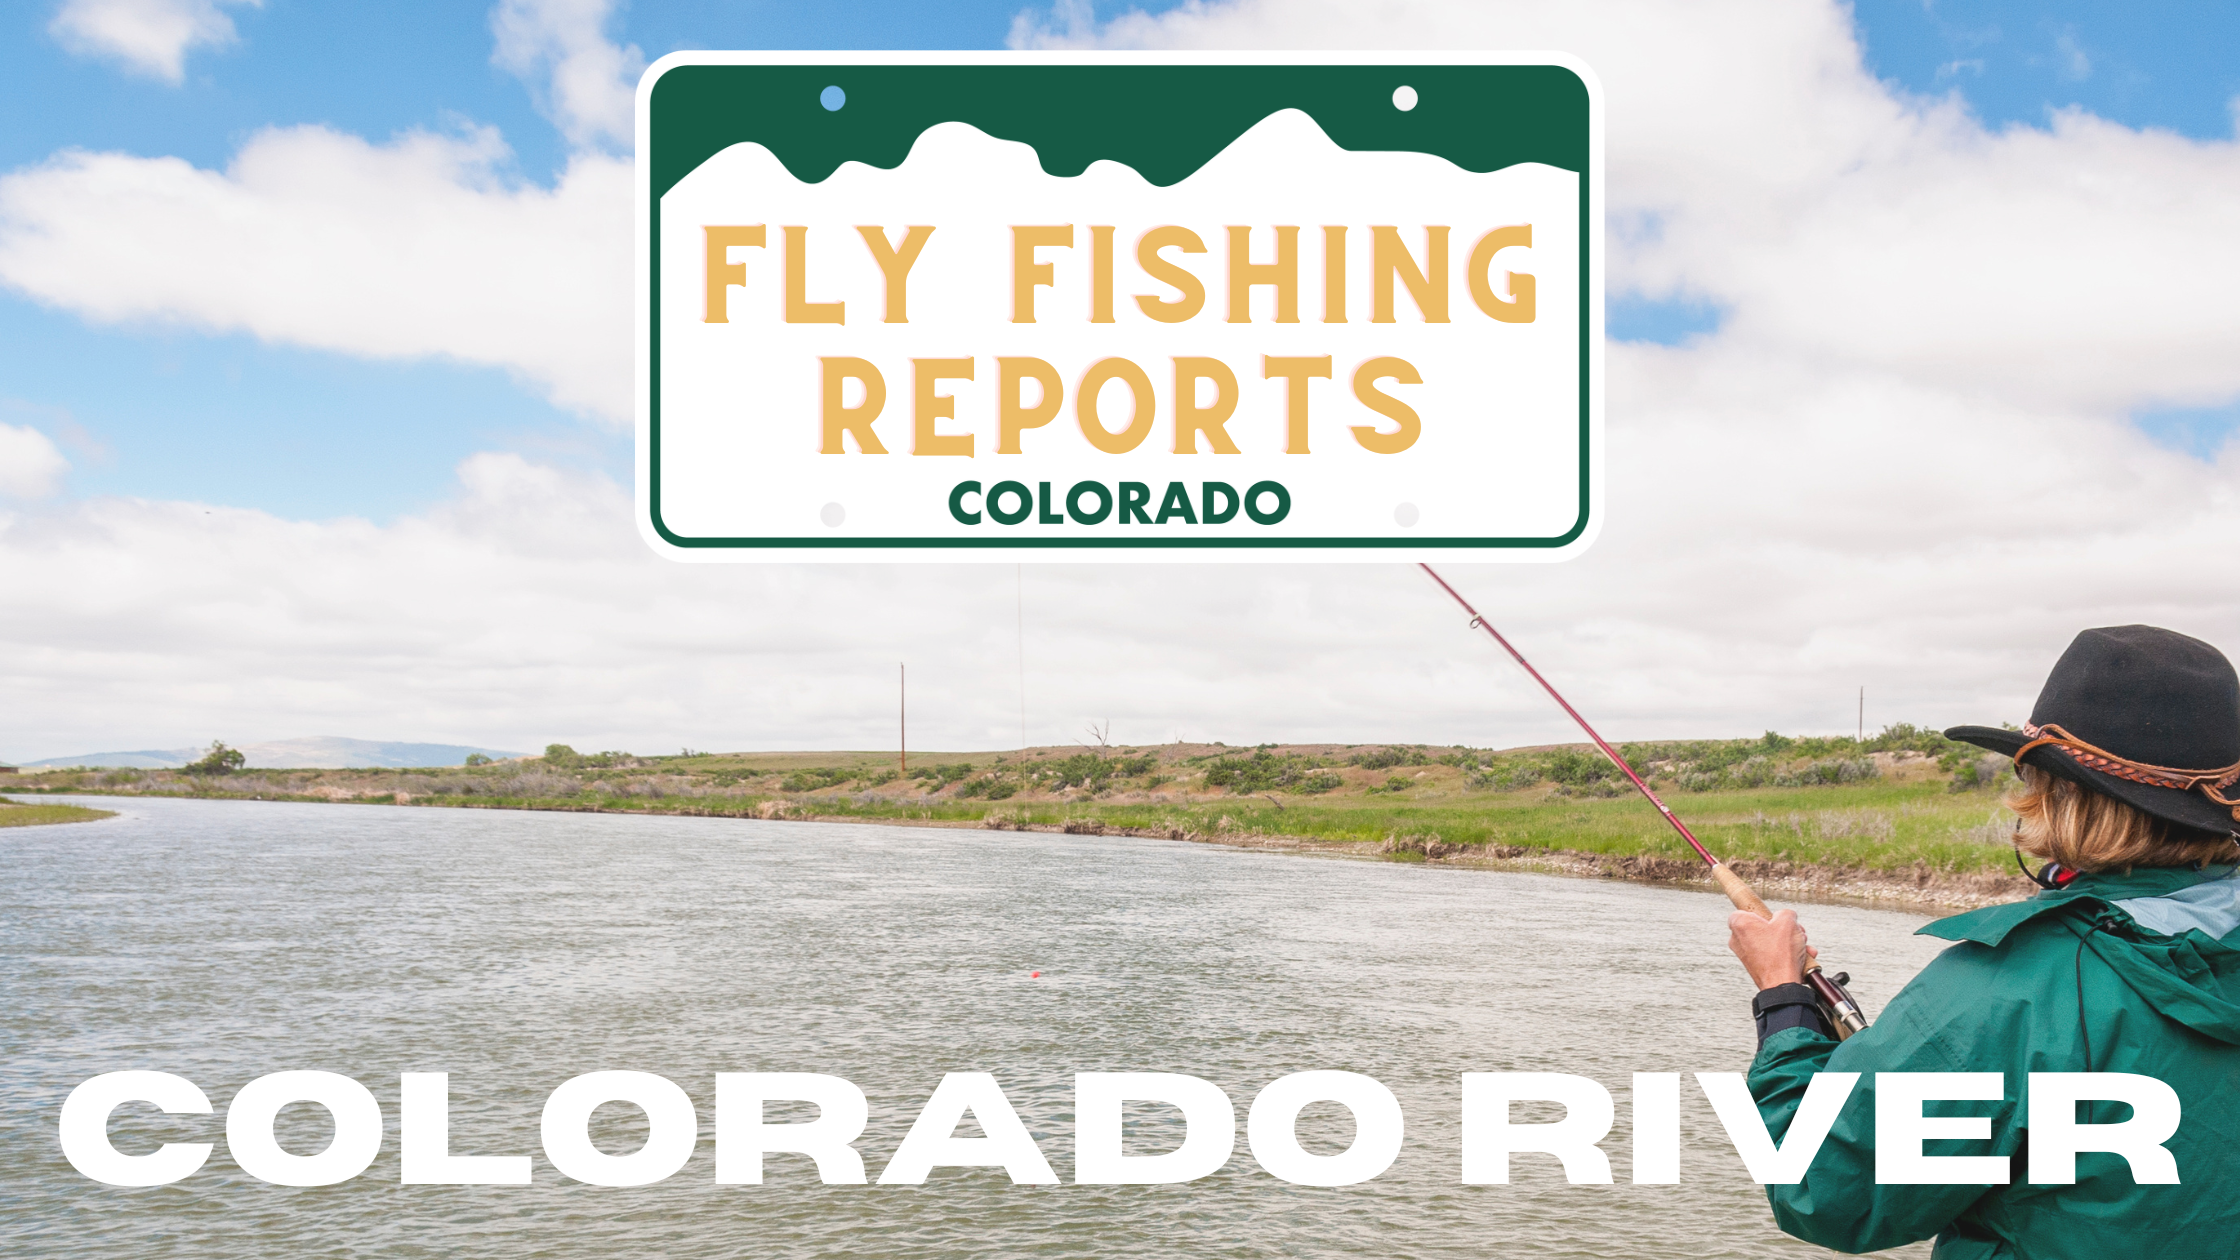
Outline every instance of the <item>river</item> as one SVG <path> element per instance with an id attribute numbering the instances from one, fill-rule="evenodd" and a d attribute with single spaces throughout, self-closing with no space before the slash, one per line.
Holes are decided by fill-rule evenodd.
<path id="1" fill-rule="evenodd" d="M 1145 839 L 664 817 L 102 797 L 117 820 L 0 831 L 0 1251 L 8 1255 L 701 1257 L 1290 1256 L 1763 1257 L 1829 1255 L 1779 1234 L 1691 1077 L 1684 1088 L 1682 1185 L 1628 1185 L 1630 1073 L 1743 1069 L 1752 1051 L 1747 981 L 1724 948 L 1724 903 L 1704 893 L 1587 880 L 1256 852 Z M 1316 1067 L 1367 1072 L 1393 1089 L 1406 1113 L 1406 1146 L 1387 1173 L 1349 1188 L 1295 1187 L 1260 1172 L 1242 1140 L 1225 1170 L 1184 1186 L 1013 1186 L 998 1168 L 937 1170 L 924 1186 L 822 1186 L 805 1157 L 773 1156 L 761 1187 L 713 1183 L 712 1078 L 717 1071 L 831 1072 L 861 1085 L 872 1105 L 861 1148 L 873 1179 L 945 1071 L 992 1071 L 1061 1177 L 1071 1174 L 1071 1075 L 1077 1071 L 1171 1071 L 1211 1079 L 1243 1110 L 1268 1080 Z M 222 1111 L 233 1092 L 258 1075 L 298 1067 L 344 1073 L 372 1088 L 388 1117 L 382 1155 L 364 1176 L 333 1187 L 289 1188 L 253 1181 L 226 1156 Z M 694 1096 L 704 1138 L 683 1172 L 650 1187 L 600 1188 L 566 1180 L 540 1156 L 539 1115 L 545 1096 L 567 1077 L 604 1068 L 661 1073 Z M 1511 1186 L 1460 1184 L 1457 1077 L 1468 1070 L 1586 1074 L 1613 1090 L 1619 1121 L 1606 1142 L 1619 1185 L 1569 1186 L 1552 1157 L 1518 1155 Z M 141 1154 L 162 1140 L 217 1143 L 203 1170 L 172 1186 L 124 1190 L 87 1181 L 63 1161 L 55 1134 L 60 1103 L 80 1080 L 120 1068 L 171 1071 L 200 1084 L 220 1114 L 178 1117 L 127 1107 L 111 1123 L 118 1149 Z M 397 1180 L 396 1078 L 406 1071 L 449 1071 L 454 1152 L 536 1155 L 532 1186 L 401 1186 Z M 1814 905 L 1800 908 L 1829 961 L 1851 971 L 1870 1014 L 1937 952 L 1913 914 Z M 281 1115 L 282 1143 L 308 1155 L 331 1133 L 324 1109 L 302 1103 Z M 1328 1104 L 1301 1118 L 1308 1149 L 1334 1153 L 1351 1139 L 1348 1113 Z M 593 1122 L 599 1145 L 620 1154 L 645 1133 L 642 1113 L 610 1105 Z"/>

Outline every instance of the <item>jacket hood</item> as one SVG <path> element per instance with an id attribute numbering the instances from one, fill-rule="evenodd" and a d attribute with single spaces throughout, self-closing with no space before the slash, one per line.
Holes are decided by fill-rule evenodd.
<path id="1" fill-rule="evenodd" d="M 2198 872 L 2189 868 L 2145 868 L 2126 874 L 2081 875 L 2066 887 L 2021 902 L 1984 908 L 1933 922 L 1918 930 L 1919 934 L 1999 948 L 2016 931 L 2033 922 L 2078 938 L 2153 1009 L 2197 1032 L 2227 1044 L 2240 1045 L 2240 869 L 2219 866 Z"/>

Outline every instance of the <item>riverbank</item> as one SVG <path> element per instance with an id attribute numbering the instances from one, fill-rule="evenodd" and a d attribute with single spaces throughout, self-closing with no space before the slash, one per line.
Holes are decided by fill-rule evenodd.
<path id="1" fill-rule="evenodd" d="M 0 796 L 0 828 L 94 821 L 115 817 L 115 812 L 76 806 L 46 803 L 32 804 L 15 802 Z"/>
<path id="2" fill-rule="evenodd" d="M 1155 837 L 1251 848 L 1321 852 L 1373 860 L 1500 868 L 1706 887 L 1702 863 L 1601 757 L 1577 745 L 1498 751 L 1406 745 L 1266 745 L 1254 748 L 1178 744 L 1153 747 L 1047 748 L 1000 754 L 913 754 L 907 774 L 892 753 L 685 754 L 661 758 L 549 748 L 545 757 L 432 770 L 265 770 L 197 775 L 174 771 L 50 771 L 22 777 L 18 791 L 840 821 Z M 1628 744 L 1624 749 L 1708 846 L 1772 897 L 1952 909 L 2014 899 L 2034 890 L 2014 869 L 1994 766 L 1929 732 L 1899 726 L 1868 740 L 1781 738 Z"/>

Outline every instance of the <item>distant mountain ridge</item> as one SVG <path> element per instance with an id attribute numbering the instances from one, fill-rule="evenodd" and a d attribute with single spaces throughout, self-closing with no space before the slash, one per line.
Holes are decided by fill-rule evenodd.
<path id="1" fill-rule="evenodd" d="M 396 768 L 458 766 L 472 753 L 496 759 L 519 757 L 527 754 L 474 746 L 394 741 L 376 741 L 337 737 L 310 737 L 232 745 L 246 755 L 248 768 Z M 23 770 L 72 767 L 155 769 L 176 769 L 203 757 L 207 748 L 189 748 L 90 753 L 22 763 Z"/>

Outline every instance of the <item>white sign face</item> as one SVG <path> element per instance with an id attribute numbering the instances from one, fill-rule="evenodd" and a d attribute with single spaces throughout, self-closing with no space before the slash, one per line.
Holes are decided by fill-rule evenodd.
<path id="1" fill-rule="evenodd" d="M 1588 75 L 1558 58 L 1466 62 L 1411 56 L 1387 63 L 1010 56 L 838 64 L 830 54 L 681 54 L 656 63 L 640 88 L 641 296 L 640 519 L 650 543 L 686 559 L 1561 559 L 1590 542 L 1600 514 L 1600 122 Z"/>

